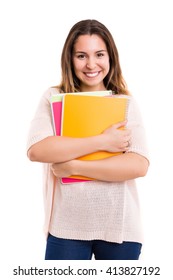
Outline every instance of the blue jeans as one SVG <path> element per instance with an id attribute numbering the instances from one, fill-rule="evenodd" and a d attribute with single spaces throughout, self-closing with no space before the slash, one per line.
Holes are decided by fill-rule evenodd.
<path id="1" fill-rule="evenodd" d="M 85 241 L 81 240 L 74 240 L 59 238 L 52 236 L 50 233 L 47 240 L 46 252 L 45 255 L 45 260 L 91 260 L 93 255 L 96 260 L 138 260 L 141 250 L 142 244 L 135 242 L 124 242 L 120 244 L 118 243 L 108 242 L 100 240 Z"/>

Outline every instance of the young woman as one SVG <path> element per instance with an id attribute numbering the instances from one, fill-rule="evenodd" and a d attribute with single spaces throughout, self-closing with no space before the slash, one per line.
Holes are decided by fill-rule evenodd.
<path id="1" fill-rule="evenodd" d="M 139 111 L 133 97 L 129 95 L 126 84 L 123 78 L 117 49 L 112 36 L 107 28 L 101 23 L 95 20 L 84 20 L 77 23 L 71 28 L 64 45 L 61 58 L 62 76 L 61 85 L 49 88 L 43 95 L 34 118 L 31 124 L 28 140 L 28 156 L 30 160 L 44 163 L 44 191 L 45 213 L 45 231 L 47 235 L 47 242 L 45 260 L 84 260 L 94 258 L 98 260 L 135 260 L 139 258 L 143 241 L 138 198 L 135 179 L 146 175 L 149 163 L 144 129 Z M 102 91 L 111 90 L 117 95 L 122 94 L 129 99 L 127 121 L 112 125 L 99 135 L 83 138 L 74 138 L 59 136 L 54 136 L 51 113 L 50 98 L 53 93 L 81 92 L 92 91 Z M 97 151 L 124 152 L 117 156 L 113 156 L 106 159 L 94 161 L 83 161 L 78 159 L 79 157 Z M 60 178 L 71 175 L 81 175 L 96 179 L 94 181 L 77 183 L 70 185 L 62 185 Z M 123 125 L 126 129 L 120 130 Z"/>

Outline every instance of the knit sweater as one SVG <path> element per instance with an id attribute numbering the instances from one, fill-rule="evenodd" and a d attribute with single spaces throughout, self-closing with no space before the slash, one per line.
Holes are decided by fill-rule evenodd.
<path id="1" fill-rule="evenodd" d="M 135 180 L 131 180 L 120 182 L 95 181 L 75 183 L 68 185 L 61 184 L 61 181 L 54 176 L 50 168 L 52 164 L 43 163 L 43 192 L 45 212 L 45 218 L 44 229 L 46 234 L 49 232 L 56 237 L 72 239 L 87 240 L 103 240 L 113 242 L 121 243 L 125 241 L 143 242 L 142 226 L 141 223 L 139 202 L 136 184 Z M 54 134 L 51 111 L 50 100 L 51 95 L 59 91 L 55 88 L 49 88 L 43 95 L 31 124 L 28 137 L 27 150 L 34 144 L 45 138 Z M 128 122 L 127 126 L 132 132 L 130 148 L 128 152 L 134 152 L 148 158 L 148 153 L 145 134 L 141 116 L 136 102 L 133 97 L 128 96 L 129 102 L 127 117 Z"/>

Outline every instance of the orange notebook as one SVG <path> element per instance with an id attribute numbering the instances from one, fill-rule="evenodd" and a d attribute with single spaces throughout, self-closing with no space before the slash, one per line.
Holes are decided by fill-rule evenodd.
<path id="1" fill-rule="evenodd" d="M 86 137 L 97 135 L 102 133 L 105 129 L 114 124 L 126 119 L 127 108 L 128 104 L 128 100 L 127 96 L 121 97 L 114 95 L 108 97 L 98 96 L 72 95 L 64 95 L 63 100 L 62 112 L 61 133 L 62 136 L 75 137 L 75 138 Z M 97 160 L 106 158 L 111 156 L 121 154 L 119 153 L 111 153 L 104 151 L 100 151 L 83 156 L 78 159 L 83 160 Z M 92 179 L 82 176 L 71 176 L 71 178 L 88 179 Z"/>

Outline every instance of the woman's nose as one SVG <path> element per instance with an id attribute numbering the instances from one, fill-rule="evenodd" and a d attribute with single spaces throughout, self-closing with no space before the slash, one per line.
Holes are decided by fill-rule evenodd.
<path id="1" fill-rule="evenodd" d="M 91 58 L 89 59 L 88 60 L 86 66 L 88 69 L 94 69 L 96 65 L 95 59 Z"/>

